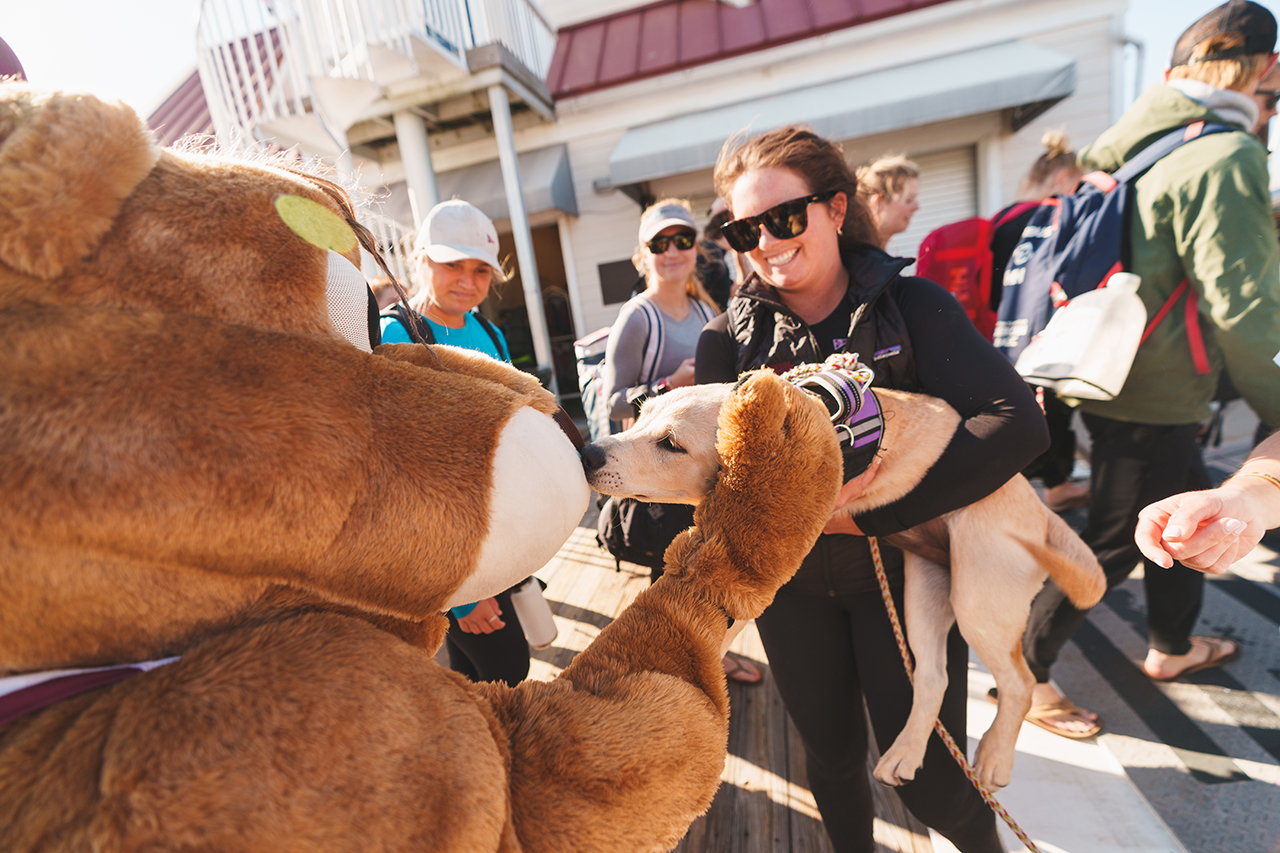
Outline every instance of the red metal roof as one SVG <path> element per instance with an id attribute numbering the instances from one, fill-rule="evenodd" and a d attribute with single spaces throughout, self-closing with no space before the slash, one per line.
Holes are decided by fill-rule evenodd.
<path id="1" fill-rule="evenodd" d="M 198 72 L 194 72 L 152 113 L 147 122 L 154 132 L 158 143 L 163 146 L 169 146 L 181 137 L 193 134 L 213 134 L 215 129 L 201 85 Z"/>
<path id="2" fill-rule="evenodd" d="M 714 0 L 662 0 L 647 6 L 561 28 L 546 82 L 555 97 L 576 95 L 793 41 L 942 3 L 947 0 L 763 0 L 739 9 Z"/>
<path id="3" fill-rule="evenodd" d="M 215 129 L 204 93 L 198 71 L 194 72 L 167 98 L 147 120 L 161 146 L 167 146 L 186 135 L 214 135 Z M 282 48 L 278 29 L 272 28 L 265 37 L 262 33 L 240 39 L 238 45 L 234 42 L 221 48 L 221 55 L 230 68 L 232 85 L 239 88 L 244 114 L 251 111 L 250 101 L 256 101 L 259 110 L 262 104 L 262 94 L 259 90 L 259 80 L 254 76 L 252 89 L 244 88 L 244 77 L 237 72 L 255 47 L 258 54 L 258 63 L 263 69 L 266 86 L 273 86 L 272 71 L 282 60 Z M 268 44 L 275 54 L 275 65 L 267 64 Z"/>

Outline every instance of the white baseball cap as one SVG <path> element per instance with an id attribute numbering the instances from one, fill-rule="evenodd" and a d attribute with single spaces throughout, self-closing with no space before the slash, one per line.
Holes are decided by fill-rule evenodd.
<path id="1" fill-rule="evenodd" d="M 639 231 L 639 239 L 641 243 L 646 243 L 665 228 L 674 225 L 684 225 L 696 233 L 697 229 L 691 213 L 682 205 L 675 203 L 668 203 L 658 206 L 652 207 L 642 215 Z"/>
<path id="2" fill-rule="evenodd" d="M 447 263 L 470 259 L 482 261 L 491 267 L 495 281 L 506 281 L 506 276 L 496 255 L 499 246 L 497 232 L 489 218 L 475 206 L 463 200 L 455 199 L 437 204 L 423 221 L 415 241 L 415 253 L 424 254 L 437 263 Z"/>

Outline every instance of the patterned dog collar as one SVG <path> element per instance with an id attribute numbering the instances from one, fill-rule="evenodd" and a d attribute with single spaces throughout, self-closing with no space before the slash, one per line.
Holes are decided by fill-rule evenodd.
<path id="1" fill-rule="evenodd" d="M 879 402 L 871 387 L 875 371 L 857 362 L 857 354 L 837 353 L 820 365 L 805 365 L 784 373 L 782 377 L 821 400 L 827 408 L 839 439 L 844 465 L 843 479 L 846 483 L 869 468 L 879 449 L 884 434 L 884 420 Z"/>

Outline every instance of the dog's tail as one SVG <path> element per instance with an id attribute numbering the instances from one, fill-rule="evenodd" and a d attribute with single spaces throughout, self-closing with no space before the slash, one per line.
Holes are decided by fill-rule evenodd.
<path id="1" fill-rule="evenodd" d="M 1078 536 L 1056 513 L 1047 512 L 1048 520 L 1046 543 L 1036 543 L 1017 536 L 1017 539 L 1036 561 L 1047 570 L 1052 580 L 1077 608 L 1088 609 L 1097 604 L 1106 590 L 1105 574 L 1093 553 Z"/>

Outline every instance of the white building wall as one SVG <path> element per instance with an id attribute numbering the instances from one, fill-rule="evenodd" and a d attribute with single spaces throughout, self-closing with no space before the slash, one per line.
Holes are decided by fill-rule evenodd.
<path id="1" fill-rule="evenodd" d="M 573 224 L 571 232 L 588 331 L 611 322 L 619 306 L 602 304 L 596 265 L 629 257 L 633 250 L 640 209 L 619 193 L 603 197 L 592 190 L 593 180 L 608 176 L 608 156 L 626 128 L 743 100 L 744 95 L 765 95 L 1018 38 L 1071 55 L 1077 60 L 1077 92 L 1017 133 L 1009 135 L 999 114 L 981 115 L 844 142 L 847 157 L 855 164 L 889 151 L 903 151 L 926 167 L 921 210 L 909 231 L 898 237 L 891 248 L 912 256 L 922 236 L 937 225 L 979 213 L 976 147 L 985 137 L 994 141 L 1001 204 L 1014 200 L 1020 179 L 1042 149 L 1040 139 L 1046 129 L 1064 126 L 1076 147 L 1088 142 L 1110 124 L 1112 17 L 1124 14 L 1125 2 L 1067 2 L 1056 0 L 1010 0 L 981 3 L 961 0 L 765 51 L 559 101 L 554 135 L 569 139 L 582 214 Z M 654 194 L 690 197 L 700 223 L 712 198 L 710 170 L 653 181 Z"/>
<path id="2" fill-rule="evenodd" d="M 629 258 L 635 246 L 640 208 L 621 192 L 597 193 L 592 184 L 609 176 L 608 158 L 628 128 L 716 107 L 1020 38 L 1071 55 L 1077 60 L 1077 92 L 1017 133 L 1009 134 L 999 113 L 974 116 L 845 142 L 846 156 L 855 163 L 895 150 L 937 166 L 950 185 L 929 191 L 913 232 L 902 236 L 895 247 L 913 254 L 922 228 L 979 212 L 979 198 L 998 196 L 1001 204 L 1014 200 L 1020 179 L 1041 151 L 1040 139 L 1046 129 L 1065 125 L 1073 146 L 1082 147 L 1110 124 L 1111 108 L 1112 21 L 1125 13 L 1126 0 L 957 0 L 814 38 L 558 101 L 554 124 L 530 118 L 516 129 L 517 150 L 527 151 L 562 143 L 568 144 L 580 215 L 566 220 L 581 298 L 579 315 L 585 322 L 584 334 L 612 322 L 619 306 L 602 303 L 597 266 Z M 493 138 L 432 140 L 435 167 L 442 172 L 497 158 Z M 625 0 L 544 0 L 543 8 L 559 26 L 643 5 Z M 652 182 L 654 194 L 690 197 L 700 223 L 712 198 L 710 169 Z M 959 164 L 966 163 L 973 172 L 965 175 Z"/>
<path id="3" fill-rule="evenodd" d="M 1001 150 L 1003 205 L 1014 201 L 1021 181 L 1033 163 L 1044 151 L 1041 140 L 1046 130 L 1064 128 L 1074 150 L 1078 150 L 1091 142 L 1111 125 L 1112 74 L 1111 23 L 1110 18 L 1102 18 L 1091 22 L 1026 37 L 1027 41 L 1071 55 L 1077 60 L 1077 92 L 1005 140 Z"/>

